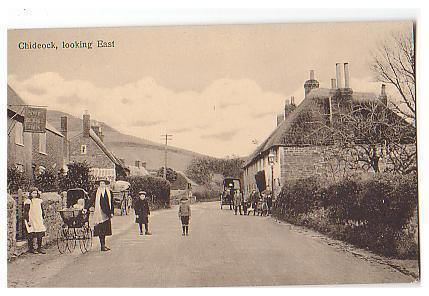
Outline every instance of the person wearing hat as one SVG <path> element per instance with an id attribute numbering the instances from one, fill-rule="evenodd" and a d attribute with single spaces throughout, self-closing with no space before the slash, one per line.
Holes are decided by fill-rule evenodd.
<path id="1" fill-rule="evenodd" d="M 148 228 L 148 215 L 150 215 L 150 211 L 145 191 L 140 191 L 139 193 L 139 197 L 136 201 L 134 206 L 136 219 L 135 222 L 139 224 L 139 227 L 140 235 L 143 235 L 143 231 L 142 227 L 144 223 L 145 229 L 145 234 L 147 235 L 151 235 Z"/>
<path id="2" fill-rule="evenodd" d="M 178 214 L 182 224 L 182 236 L 188 236 L 189 230 L 189 221 L 191 214 L 190 204 L 189 199 L 185 196 L 181 198 L 179 208 Z"/>
<path id="3" fill-rule="evenodd" d="M 112 236 L 111 218 L 112 218 L 114 214 L 113 197 L 112 193 L 107 185 L 109 185 L 110 181 L 106 179 L 101 179 L 95 182 L 98 186 L 98 187 L 95 193 L 92 197 L 91 202 L 91 206 L 94 210 L 94 236 L 98 236 L 100 241 L 101 251 L 108 251 L 111 249 L 106 246 L 105 236 Z"/>

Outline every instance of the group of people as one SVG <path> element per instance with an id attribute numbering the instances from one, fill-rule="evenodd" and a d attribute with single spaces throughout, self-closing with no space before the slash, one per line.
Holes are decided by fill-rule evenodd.
<path id="1" fill-rule="evenodd" d="M 111 220 L 114 215 L 114 204 L 112 191 L 109 187 L 110 181 L 105 179 L 96 181 L 97 189 L 90 199 L 86 206 L 82 208 L 83 212 L 89 210 L 93 212 L 92 220 L 94 225 L 93 230 L 93 236 L 99 238 L 100 244 L 100 250 L 104 252 L 111 250 L 106 244 L 106 236 L 112 236 L 112 227 Z M 29 253 L 35 253 L 46 254 L 46 252 L 42 247 L 42 239 L 45 235 L 46 231 L 46 227 L 44 221 L 45 215 L 40 191 L 36 187 L 32 187 L 29 192 L 28 198 L 24 201 L 24 213 L 23 217 L 27 233 Z M 149 220 L 150 210 L 146 191 L 140 191 L 134 203 L 135 221 L 138 225 L 140 235 L 151 235 L 149 228 Z M 191 212 L 189 198 L 186 196 L 181 199 L 178 213 L 181 224 L 182 224 L 183 236 L 189 235 L 189 223 Z M 34 239 L 37 239 L 37 249 L 34 248 Z M 79 202 L 73 207 L 77 210 L 80 205 Z"/>
<path id="2" fill-rule="evenodd" d="M 267 216 L 267 215 L 271 214 L 272 201 L 273 201 L 271 192 L 265 191 L 261 193 L 253 190 L 249 197 L 245 196 L 240 190 L 234 189 L 229 189 L 229 194 L 234 210 L 235 215 L 239 214 L 242 215 L 249 215 L 253 210 L 253 215 Z"/>

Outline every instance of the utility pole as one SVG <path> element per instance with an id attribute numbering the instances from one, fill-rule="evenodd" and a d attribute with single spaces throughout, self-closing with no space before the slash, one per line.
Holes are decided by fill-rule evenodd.
<path id="1" fill-rule="evenodd" d="M 167 173 L 167 160 L 168 142 L 170 140 L 172 140 L 173 135 L 167 134 L 161 135 L 161 136 L 164 140 L 165 138 L 164 155 L 164 164 L 163 177 L 166 181 L 167 179 L 166 175 Z"/>

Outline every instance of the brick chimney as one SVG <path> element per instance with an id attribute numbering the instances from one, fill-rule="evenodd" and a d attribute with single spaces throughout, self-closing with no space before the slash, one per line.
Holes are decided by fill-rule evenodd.
<path id="1" fill-rule="evenodd" d="M 342 88 L 342 80 L 341 65 L 340 63 L 336 63 L 336 76 L 337 88 Z"/>
<path id="2" fill-rule="evenodd" d="M 135 166 L 139 168 L 140 168 L 140 160 L 136 160 L 135 162 Z"/>
<path id="3" fill-rule="evenodd" d="M 294 95 L 293 97 L 292 95 L 290 100 L 288 99 L 285 100 L 284 117 L 285 121 L 291 112 L 292 113 L 296 107 L 294 99 Z"/>
<path id="4" fill-rule="evenodd" d="M 386 86 L 387 85 L 383 84 L 381 86 L 381 92 L 379 96 L 379 100 L 385 105 L 387 106 L 387 101 Z"/>
<path id="5" fill-rule="evenodd" d="M 350 80 L 349 65 L 348 63 L 344 63 L 344 84 L 345 82 L 344 88 L 349 89 L 350 87 Z"/>
<path id="6" fill-rule="evenodd" d="M 69 152 L 68 145 L 68 120 L 67 116 L 62 116 L 61 119 L 61 132 L 64 136 L 63 145 L 63 155 L 64 157 L 68 162 L 69 156 L 68 150 Z"/>
<path id="7" fill-rule="evenodd" d="M 282 113 L 278 114 L 277 115 L 277 126 L 279 126 L 284 120 L 284 114 Z"/>
<path id="8" fill-rule="evenodd" d="M 311 90 L 315 88 L 319 88 L 319 83 L 314 77 L 314 70 L 310 70 L 310 79 L 306 81 L 304 85 L 305 93 L 305 98 Z"/>
<path id="9" fill-rule="evenodd" d="M 336 80 L 337 79 L 333 78 L 331 80 L 331 88 L 333 89 L 337 89 L 337 85 Z"/>
<path id="10" fill-rule="evenodd" d="M 91 125 L 90 120 L 90 116 L 87 110 L 85 110 L 85 112 L 83 116 L 83 137 L 85 138 L 89 138 Z"/>

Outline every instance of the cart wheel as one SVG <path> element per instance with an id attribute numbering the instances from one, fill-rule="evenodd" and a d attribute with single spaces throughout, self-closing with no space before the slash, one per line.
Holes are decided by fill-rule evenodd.
<path id="1" fill-rule="evenodd" d="M 91 229 L 87 226 L 86 226 L 81 229 L 81 239 L 79 240 L 80 244 L 80 248 L 82 253 L 85 253 L 92 249 L 92 233 Z"/>
<path id="2" fill-rule="evenodd" d="M 61 227 L 58 231 L 57 234 L 57 245 L 58 249 L 61 254 L 64 254 L 66 250 L 68 247 L 67 232 L 68 232 L 66 228 Z"/>
<path id="3" fill-rule="evenodd" d="M 77 234 L 76 229 L 77 228 L 71 228 L 73 229 L 68 229 L 67 234 L 67 244 L 68 250 L 70 253 L 74 251 L 76 247 L 77 243 L 78 232 Z"/>

